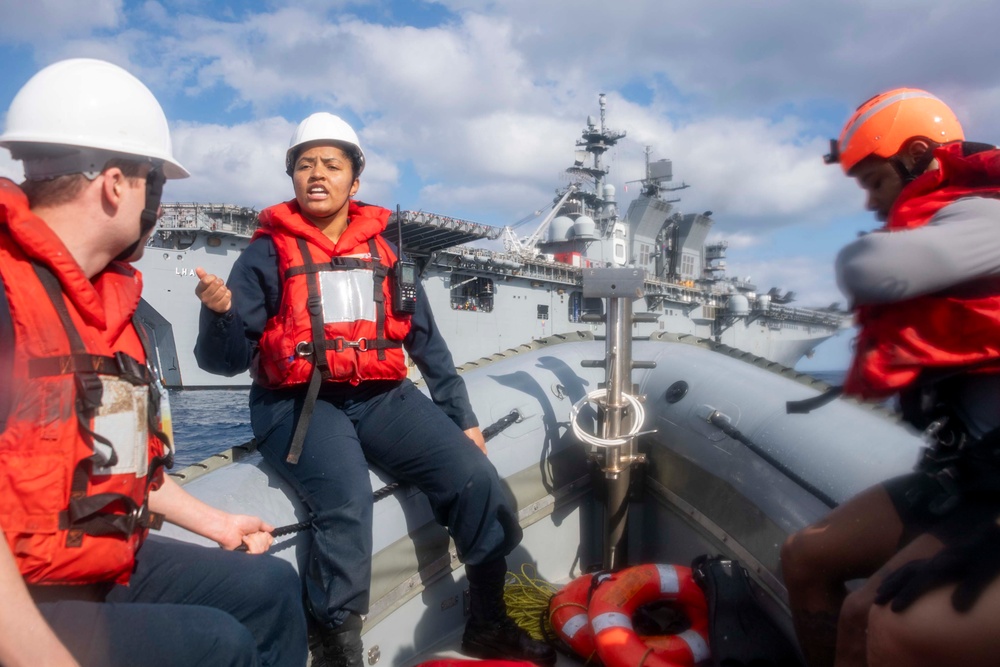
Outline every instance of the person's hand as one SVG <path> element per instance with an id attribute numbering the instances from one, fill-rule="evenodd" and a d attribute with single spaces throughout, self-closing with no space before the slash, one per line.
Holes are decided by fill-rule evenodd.
<path id="1" fill-rule="evenodd" d="M 488 454 L 485 442 L 485 439 L 479 427 L 473 427 L 465 430 L 464 432 L 472 441 L 484 454 Z"/>
<path id="2" fill-rule="evenodd" d="M 232 294 L 222 279 L 212 274 L 207 273 L 203 268 L 197 266 L 195 270 L 199 281 L 195 289 L 196 294 L 204 305 L 214 312 L 221 314 L 228 312 L 232 304 Z"/>
<path id="3" fill-rule="evenodd" d="M 992 522 L 988 527 L 969 538 L 958 543 L 947 545 L 933 558 L 913 561 L 904 565 L 886 577 L 877 591 L 875 604 L 883 605 L 892 600 L 891 609 L 895 612 L 903 611 L 922 595 L 931 590 L 949 584 L 959 584 L 951 596 L 952 604 L 956 611 L 965 612 L 972 608 L 985 587 L 1000 574 L 1000 526 Z"/>
<path id="4" fill-rule="evenodd" d="M 260 554 L 266 552 L 273 542 L 272 532 L 275 528 L 258 517 L 238 514 L 229 514 L 226 518 L 226 523 L 222 532 L 215 540 L 226 550 L 233 550 L 242 545 L 246 545 L 246 550 L 252 554 Z"/>

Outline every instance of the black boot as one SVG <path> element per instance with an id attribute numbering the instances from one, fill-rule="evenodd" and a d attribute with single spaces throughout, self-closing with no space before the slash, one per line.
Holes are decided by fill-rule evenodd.
<path id="1" fill-rule="evenodd" d="M 507 615 L 503 594 L 506 564 L 502 558 L 485 564 L 465 566 L 470 586 L 470 617 L 467 622 L 462 641 L 462 651 L 468 655 L 482 659 L 526 660 L 541 665 L 553 665 L 557 659 L 554 649 L 544 642 L 533 639 Z"/>
<path id="2" fill-rule="evenodd" d="M 363 645 L 361 637 L 362 621 L 359 615 L 351 614 L 344 623 L 333 628 L 320 626 L 310 639 L 310 649 L 313 659 L 311 663 L 312 667 L 363 667 Z"/>

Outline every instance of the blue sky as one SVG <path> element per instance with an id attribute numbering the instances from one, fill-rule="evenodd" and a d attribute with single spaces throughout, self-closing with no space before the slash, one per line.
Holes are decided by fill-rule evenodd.
<path id="1" fill-rule="evenodd" d="M 629 134 L 610 155 L 611 181 L 626 205 L 625 182 L 642 176 L 644 147 L 651 146 L 653 159 L 672 158 L 675 178 L 689 184 L 677 206 L 684 211 L 714 211 L 714 236 L 728 239 L 730 274 L 751 277 L 764 292 L 772 286 L 795 291 L 802 306 L 823 306 L 842 300 L 831 269 L 837 249 L 876 223 L 863 209 L 860 190 L 820 158 L 853 108 L 877 91 L 902 85 L 928 88 L 954 106 L 970 138 L 996 143 L 1000 134 L 1000 44 L 992 34 L 1000 21 L 1000 4 L 965 0 L 832 0 L 828 2 L 715 0 L 524 0 L 413 2 L 312 0 L 247 2 L 80 0 L 0 0 L 0 114 L 18 89 L 40 67 L 66 57 L 99 57 L 129 68 L 153 90 L 170 118 L 177 158 L 194 174 L 191 179 L 167 183 L 166 201 L 222 202 L 260 207 L 291 197 L 282 159 L 295 123 L 316 110 L 333 111 L 355 125 L 369 160 L 358 197 L 387 206 L 428 210 L 496 225 L 512 224 L 549 203 L 573 157 L 574 144 L 589 115 L 598 115 L 598 93 L 608 95 L 608 124 Z M 802 368 L 840 369 L 846 364 L 849 334 L 824 344 Z M 20 180 L 21 168 L 0 148 L 0 175 Z"/>

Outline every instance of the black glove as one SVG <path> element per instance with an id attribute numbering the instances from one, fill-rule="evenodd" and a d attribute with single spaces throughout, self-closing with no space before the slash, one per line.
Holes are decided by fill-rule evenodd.
<path id="1" fill-rule="evenodd" d="M 968 540 L 946 546 L 932 558 L 912 561 L 904 565 L 886 577 L 877 591 L 875 602 L 881 606 L 892 600 L 891 610 L 899 612 L 907 608 L 924 593 L 944 585 L 959 583 L 952 596 L 952 605 L 957 612 L 965 612 L 972 608 L 982 591 L 1000 572 L 1000 526 L 992 521 L 989 526 Z"/>

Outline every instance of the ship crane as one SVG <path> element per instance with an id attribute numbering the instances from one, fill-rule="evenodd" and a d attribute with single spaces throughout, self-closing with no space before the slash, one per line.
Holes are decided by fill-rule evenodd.
<path id="1" fill-rule="evenodd" d="M 571 184 L 567 190 L 531 235 L 524 239 L 519 239 L 510 226 L 505 226 L 503 230 L 503 239 L 505 250 L 511 253 L 515 253 L 524 258 L 534 258 L 538 253 L 536 246 L 543 236 L 549 225 L 561 209 L 563 205 L 571 195 L 579 189 L 579 184 Z"/>

